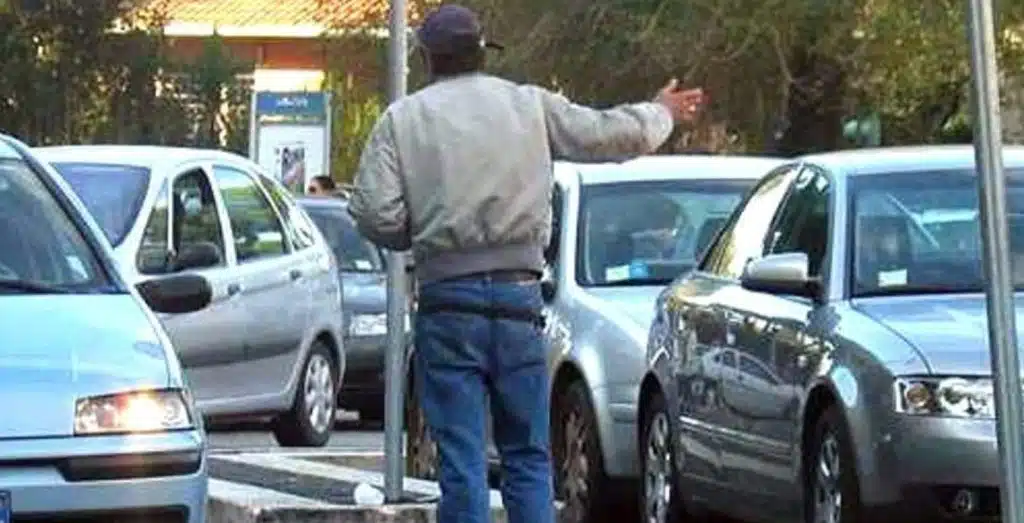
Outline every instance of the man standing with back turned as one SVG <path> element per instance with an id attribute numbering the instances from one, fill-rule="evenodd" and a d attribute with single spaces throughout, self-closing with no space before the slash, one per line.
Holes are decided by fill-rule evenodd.
<path id="1" fill-rule="evenodd" d="M 432 436 L 438 445 L 441 498 L 437 516 L 440 523 L 484 523 L 490 521 L 486 452 L 486 408 L 489 401 L 503 473 L 502 492 L 509 523 L 554 523 L 549 444 L 549 381 L 542 330 L 539 278 L 544 266 L 543 253 L 551 237 L 552 159 L 598 162 L 651 153 L 666 140 L 677 122 L 691 121 L 704 101 L 701 89 L 680 90 L 674 79 L 651 101 L 601 111 L 573 104 L 564 97 L 539 87 L 517 84 L 482 73 L 485 47 L 502 48 L 484 40 L 476 14 L 461 6 L 443 5 L 426 17 L 416 36 L 431 79 L 431 85 L 392 104 L 379 119 L 363 151 L 349 208 L 363 234 L 386 249 L 413 251 L 420 296 L 415 325 L 414 386 Z"/>

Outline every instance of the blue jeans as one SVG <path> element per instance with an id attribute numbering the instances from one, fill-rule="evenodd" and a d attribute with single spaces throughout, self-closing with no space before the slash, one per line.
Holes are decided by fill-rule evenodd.
<path id="1" fill-rule="evenodd" d="M 486 438 L 487 406 L 489 401 L 495 443 L 501 456 L 502 472 L 501 492 L 509 523 L 554 523 L 553 491 L 549 443 L 549 394 L 546 346 L 539 325 L 516 319 L 494 319 L 478 314 L 444 311 L 418 315 L 415 321 L 415 386 L 427 425 L 439 451 L 439 481 L 442 494 L 438 509 L 438 523 L 487 523 L 491 521 L 487 475 Z M 419 301 L 484 307 L 501 306 L 540 312 L 542 301 L 538 283 L 495 282 L 487 277 L 427 283 L 420 288 Z"/>

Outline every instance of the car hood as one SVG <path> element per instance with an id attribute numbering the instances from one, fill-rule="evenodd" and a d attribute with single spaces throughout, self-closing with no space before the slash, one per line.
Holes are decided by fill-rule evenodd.
<path id="1" fill-rule="evenodd" d="M 872 298 L 855 300 L 854 306 L 862 312 L 895 332 L 913 345 L 923 358 L 933 373 L 949 375 L 991 375 L 986 305 L 984 295 L 960 295 Z M 1017 315 L 1018 337 L 1022 337 L 1020 327 L 1024 326 L 1024 311 L 1018 299 Z"/>
<path id="2" fill-rule="evenodd" d="M 21 296 L 0 296 L 0 396 L 0 439 L 72 436 L 75 400 L 80 397 L 106 394 L 146 387 L 166 387 L 170 382 L 170 372 L 165 351 L 153 326 L 138 302 L 129 295 Z"/>
<path id="3" fill-rule="evenodd" d="M 656 300 L 665 286 L 623 286 L 621 287 L 595 287 L 588 290 L 591 297 L 595 298 L 593 306 L 599 314 L 610 321 L 617 322 L 627 320 L 632 323 L 632 327 L 640 327 L 645 334 L 654 317 Z"/>

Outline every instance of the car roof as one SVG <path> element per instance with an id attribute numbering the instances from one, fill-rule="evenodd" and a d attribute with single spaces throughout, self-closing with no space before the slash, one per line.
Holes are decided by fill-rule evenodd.
<path id="1" fill-rule="evenodd" d="M 926 145 L 854 149 L 812 154 L 801 157 L 800 160 L 820 165 L 834 172 L 853 176 L 936 170 L 962 170 L 973 169 L 975 165 L 975 151 L 972 145 Z M 1003 146 L 1003 160 L 1006 167 L 1016 168 L 1024 167 L 1024 146 L 1008 146 Z"/>
<path id="2" fill-rule="evenodd" d="M 773 168 L 784 163 L 786 159 L 763 156 L 722 155 L 650 155 L 622 162 L 589 163 L 556 162 L 555 169 L 557 179 L 570 182 L 569 178 L 576 176 L 582 185 L 591 185 L 636 181 L 736 179 L 756 180 L 761 178 Z"/>
<path id="3" fill-rule="evenodd" d="M 235 163 L 242 162 L 254 165 L 250 160 L 237 154 L 221 150 L 162 146 L 128 145 L 73 145 L 71 146 L 53 146 L 33 148 L 33 152 L 42 160 L 52 163 L 72 162 L 123 165 L 146 168 L 155 173 L 162 172 L 166 169 L 186 162 L 205 161 L 219 161 Z"/>

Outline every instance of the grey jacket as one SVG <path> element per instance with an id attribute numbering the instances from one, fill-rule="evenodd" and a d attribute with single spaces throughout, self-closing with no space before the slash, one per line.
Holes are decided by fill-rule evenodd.
<path id="1" fill-rule="evenodd" d="M 412 248 L 418 280 L 422 283 L 499 269 L 542 271 L 544 249 L 551 236 L 552 159 L 586 162 L 616 160 L 651 153 L 667 139 L 675 125 L 669 111 L 658 103 L 641 103 L 597 110 L 573 104 L 564 97 L 536 86 L 520 85 L 486 74 L 470 74 L 442 80 L 393 103 L 377 122 L 362 154 L 348 208 L 364 235 L 382 247 L 402 251 Z"/>

